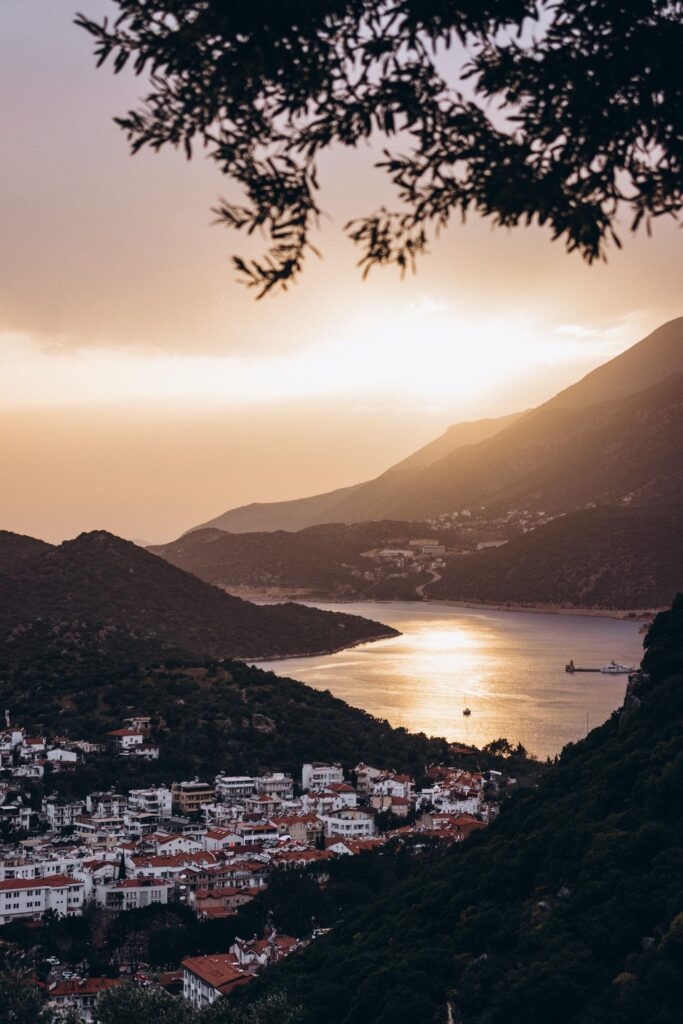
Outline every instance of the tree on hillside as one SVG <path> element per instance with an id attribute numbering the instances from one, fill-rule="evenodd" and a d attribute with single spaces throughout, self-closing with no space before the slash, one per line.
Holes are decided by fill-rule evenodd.
<path id="1" fill-rule="evenodd" d="M 538 222 L 589 261 L 603 256 L 608 240 L 620 244 L 614 226 L 620 209 L 629 213 L 632 229 L 661 215 L 677 215 L 683 201 L 683 74 L 683 3 L 679 0 L 348 0 L 253 0 L 246 4 L 220 0 L 113 0 L 120 12 L 116 21 L 99 23 L 81 14 L 76 21 L 94 36 L 98 65 L 110 59 L 117 73 L 128 64 L 150 79 L 150 88 L 140 108 L 118 119 L 136 152 L 143 147 L 181 146 L 189 158 L 196 143 L 204 146 L 229 178 L 243 187 L 245 204 L 222 201 L 216 212 L 220 221 L 250 233 L 258 228 L 266 234 L 270 248 L 261 260 L 233 260 L 245 281 L 261 295 L 298 277 L 319 215 L 318 165 L 321 154 L 335 144 L 351 147 L 372 138 L 394 142 L 378 164 L 389 176 L 400 202 L 398 210 L 380 209 L 346 225 L 349 235 L 361 248 L 360 265 L 396 264 L 404 271 L 453 215 L 474 211 L 505 227 Z"/>

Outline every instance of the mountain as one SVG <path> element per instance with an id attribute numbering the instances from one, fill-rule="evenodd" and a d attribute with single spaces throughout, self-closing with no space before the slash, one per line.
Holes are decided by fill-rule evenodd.
<path id="1" fill-rule="evenodd" d="M 391 501 L 396 490 L 414 477 L 418 471 L 460 447 L 479 442 L 502 430 L 516 420 L 520 414 L 513 414 L 504 417 L 460 423 L 450 427 L 445 433 L 406 458 L 373 480 L 312 497 L 269 503 L 255 503 L 231 510 L 193 529 L 215 528 L 234 533 L 257 532 L 277 530 L 297 531 L 311 525 L 388 518 L 381 513 L 382 507 Z"/>
<path id="2" fill-rule="evenodd" d="M 576 383 L 560 392 L 543 406 L 558 408 L 580 408 L 613 399 L 624 398 L 658 383 L 667 377 L 683 372 L 683 316 L 664 323 L 644 339 L 611 360 L 600 366 Z"/>
<path id="3" fill-rule="evenodd" d="M 450 559 L 441 573 L 441 578 L 426 587 L 428 598 L 520 605 L 545 605 L 613 609 L 649 609 L 666 607 L 673 594 L 683 587 L 683 546 L 680 541 L 683 524 L 683 515 L 630 507 L 603 507 L 578 511 L 558 518 L 499 547 Z"/>
<path id="4" fill-rule="evenodd" d="M 579 408 L 542 406 L 487 441 L 458 450 L 421 471 L 411 485 L 396 492 L 384 511 L 387 518 L 418 519 L 469 506 L 494 506 L 502 509 L 527 508 L 565 512 L 587 505 L 627 500 L 635 504 L 658 505 L 664 492 L 670 504 L 683 507 L 683 373 L 678 373 L 630 396 Z"/>
<path id="5" fill-rule="evenodd" d="M 76 630 L 94 622 L 102 626 L 102 643 L 106 647 L 111 632 L 118 644 L 123 629 L 137 646 L 158 657 L 168 654 L 195 657 L 233 657 L 253 659 L 328 651 L 397 632 L 388 627 L 356 616 L 326 612 L 294 604 L 258 606 L 228 595 L 137 546 L 104 531 L 83 534 L 0 572 L 0 636 L 19 635 L 33 623 L 48 620 L 56 624 L 71 622 Z"/>
<path id="6" fill-rule="evenodd" d="M 629 681 L 623 709 L 581 741 L 565 748 L 557 764 L 550 766 L 535 789 L 514 795 L 491 825 L 439 856 L 425 856 L 424 871 L 399 881 L 350 914 L 328 934 L 246 989 L 245 1001 L 286 992 L 301 1024 L 447 1024 L 672 1024 L 680 1020 L 683 981 L 683 596 L 677 597 L 672 610 L 658 616 L 648 634 L 642 674 Z"/>
<path id="7" fill-rule="evenodd" d="M 574 438 L 583 447 L 604 445 L 603 464 L 611 461 L 609 447 L 619 439 L 600 431 L 590 434 L 592 416 L 616 419 L 619 409 L 646 417 L 647 409 L 639 409 L 634 396 L 648 390 L 653 397 L 668 378 L 680 390 L 683 371 L 683 316 L 662 325 L 640 342 L 592 372 L 532 412 L 456 425 L 442 436 L 371 481 L 318 496 L 277 503 L 254 504 L 229 511 L 194 529 L 213 527 L 236 533 L 279 529 L 298 530 L 314 524 L 389 519 L 419 519 L 461 507 L 463 503 L 493 501 L 512 507 L 517 500 L 531 502 L 538 508 L 557 499 L 568 504 L 557 510 L 566 511 L 587 502 L 613 501 L 622 495 L 612 493 L 606 498 L 599 483 L 603 465 L 593 468 L 584 461 L 568 479 L 569 496 L 559 494 L 560 458 L 567 458 L 571 467 Z M 623 494 L 638 489 L 646 503 L 678 501 L 683 489 L 681 485 L 680 450 L 671 446 L 671 458 L 661 464 L 662 474 L 645 479 L 651 452 L 647 444 L 639 445 L 640 465 L 634 457 L 625 460 L 636 472 L 623 474 Z M 661 436 L 647 438 L 655 445 L 666 444 L 666 423 L 660 421 Z M 544 474 L 557 478 L 551 487 L 533 478 Z M 578 478 L 584 498 L 574 498 L 574 489 Z M 676 479 L 671 493 L 668 488 L 671 473 Z M 631 435 L 638 433 L 638 423 L 632 425 Z M 629 454 L 625 443 L 620 454 Z"/>
<path id="8" fill-rule="evenodd" d="M 299 591 L 328 598 L 373 597 L 373 587 L 363 574 L 373 566 L 363 553 L 370 549 L 405 546 L 411 537 L 442 539 L 444 535 L 425 524 L 387 521 L 362 523 L 326 524 L 306 528 L 298 532 L 275 531 L 270 532 L 232 533 L 214 529 L 196 530 L 171 543 L 150 548 L 157 555 L 208 582 L 231 588 L 246 588 L 256 591 L 276 593 L 281 590 L 294 594 Z M 422 578 L 416 577 L 412 584 L 411 597 Z"/>
<path id="9" fill-rule="evenodd" d="M 45 542 L 28 536 L 16 534 L 5 530 L 0 530 L 0 572 L 7 571 L 21 564 L 50 550 L 52 546 Z"/>

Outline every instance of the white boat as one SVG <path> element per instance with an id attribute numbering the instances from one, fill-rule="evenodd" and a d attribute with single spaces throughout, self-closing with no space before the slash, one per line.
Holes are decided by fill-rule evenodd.
<path id="1" fill-rule="evenodd" d="M 622 665 L 612 660 L 608 664 L 603 666 L 599 669 L 600 673 L 608 675 L 615 675 L 630 674 L 635 672 L 635 668 Z"/>

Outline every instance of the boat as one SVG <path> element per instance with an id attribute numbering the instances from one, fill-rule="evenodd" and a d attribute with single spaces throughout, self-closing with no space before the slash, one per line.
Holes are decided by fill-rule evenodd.
<path id="1" fill-rule="evenodd" d="M 606 665 L 602 666 L 599 670 L 601 674 L 612 675 L 617 675 L 630 674 L 636 671 L 633 666 L 630 667 L 620 664 L 613 660 L 612 660 Z"/>
<path id="2" fill-rule="evenodd" d="M 464 716 L 470 716 L 471 714 L 471 710 L 469 707 L 465 707 L 462 712 Z"/>

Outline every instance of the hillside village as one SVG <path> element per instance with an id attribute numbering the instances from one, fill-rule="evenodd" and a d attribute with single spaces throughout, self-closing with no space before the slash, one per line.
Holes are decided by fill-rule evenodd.
<path id="1" fill-rule="evenodd" d="M 442 765 L 427 766 L 418 789 L 417 779 L 386 767 L 360 763 L 346 776 L 339 763 L 303 763 L 300 776 L 276 770 L 255 776 L 219 774 L 211 780 L 180 780 L 121 793 L 114 790 L 90 792 L 84 800 L 69 800 L 49 792 L 50 777 L 76 771 L 84 756 L 95 757 L 106 748 L 122 758 L 158 759 L 159 747 L 149 741 L 150 720 L 145 716 L 132 717 L 110 732 L 108 744 L 27 735 L 23 728 L 8 723 L 5 729 L 0 734 L 0 941 L 11 942 L 18 928 L 34 925 L 34 943 L 51 921 L 98 913 L 108 919 L 155 907 L 181 907 L 202 922 L 229 921 L 265 893 L 274 878 L 293 871 L 308 873 L 324 889 L 334 860 L 407 850 L 417 857 L 426 846 L 458 844 L 494 818 L 511 781 L 500 772 Z M 185 956 L 161 970 L 149 969 L 139 951 L 124 948 L 105 976 L 95 976 L 79 964 L 51 956 L 33 976 L 52 1008 L 76 1010 L 84 1021 L 96 1020 L 98 996 L 127 978 L 146 986 L 160 986 L 198 1008 L 206 1007 L 326 931 L 311 924 L 302 935 L 284 935 L 271 926 L 261 936 L 235 937 L 224 950 L 201 956 Z M 476 751 L 453 748 L 460 760 L 476 758 Z M 36 782 L 44 795 L 36 799 Z"/>

